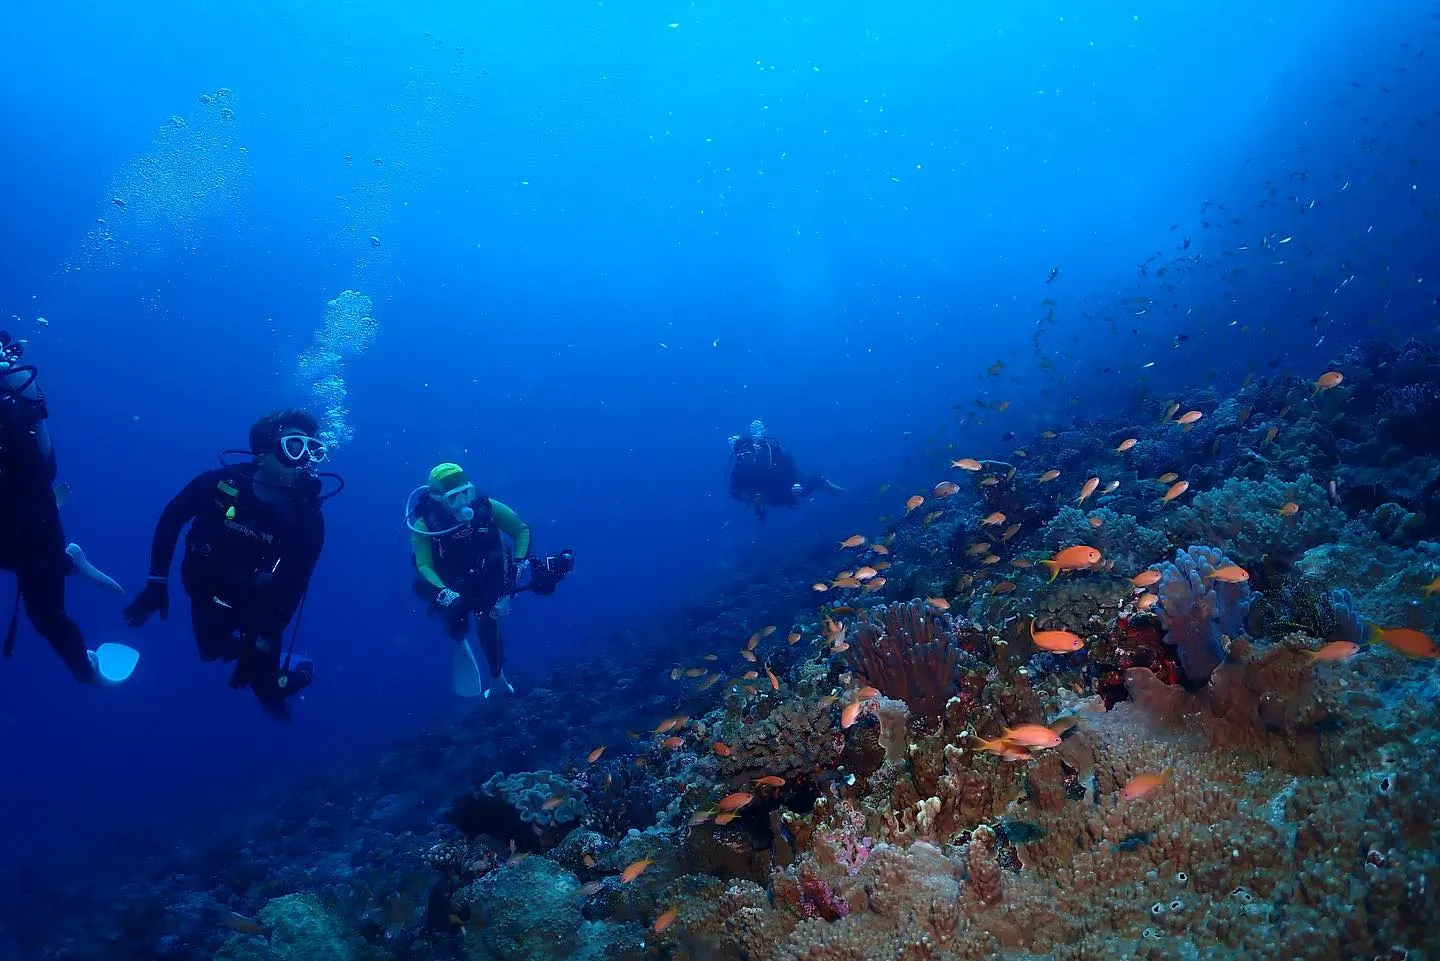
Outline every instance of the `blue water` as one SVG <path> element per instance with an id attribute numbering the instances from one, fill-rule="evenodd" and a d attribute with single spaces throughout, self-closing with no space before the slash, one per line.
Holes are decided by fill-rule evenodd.
<path id="1" fill-rule="evenodd" d="M 3 864 L 78 856 L 110 841 L 223 818 L 309 771 L 362 764 L 389 741 L 456 713 L 439 626 L 413 612 L 400 507 L 434 462 L 454 459 L 534 527 L 537 551 L 576 550 L 578 570 L 552 599 L 521 598 L 509 623 L 511 674 L 522 679 L 597 645 L 623 645 L 622 629 L 702 594 L 728 572 L 767 568 L 896 507 L 873 490 L 884 481 L 933 481 L 936 452 L 971 453 L 1102 408 L 1155 418 L 1180 387 L 1233 384 L 1269 363 L 1313 377 L 1345 342 L 1433 325 L 1436 182 L 1432 4 L 1320 5 L 1286 2 L 1113 7 L 1047 2 L 987 11 L 948 4 L 422 4 L 101 4 L 7 10 L 0 38 L 0 109 L 3 113 L 0 309 L 41 369 L 69 500 L 66 532 L 133 592 L 143 581 L 153 523 L 165 501 L 270 408 L 315 403 L 296 369 L 332 298 L 349 288 L 373 297 L 379 337 L 343 367 L 354 437 L 333 458 L 349 487 L 325 508 L 329 538 L 306 606 L 301 643 L 321 669 L 288 727 L 272 723 L 195 655 L 177 582 L 171 620 L 129 633 L 112 598 L 72 582 L 70 606 L 93 641 L 124 640 L 143 650 L 138 676 L 119 690 L 79 689 L 27 624 L 0 676 Z M 800 460 L 852 489 L 759 526 L 724 494 L 725 438 L 760 415 Z M 224 172 L 201 198 L 134 171 L 147 156 L 164 170 Z M 176 149 L 171 117 L 224 137 L 226 149 Z M 233 90 L 234 120 L 221 124 L 200 96 Z M 1200 253 L 1190 273 L 1154 268 Z M 117 241 L 96 246 L 97 217 Z"/>

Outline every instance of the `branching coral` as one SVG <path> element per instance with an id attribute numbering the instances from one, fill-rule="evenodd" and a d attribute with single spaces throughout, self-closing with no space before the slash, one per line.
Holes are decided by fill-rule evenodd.
<path id="1" fill-rule="evenodd" d="M 1345 515 L 1331 503 L 1325 490 L 1306 473 L 1289 482 L 1274 476 L 1261 480 L 1230 478 L 1221 487 L 1196 494 L 1191 506 L 1179 508 L 1159 522 L 1179 542 L 1223 544 L 1228 554 L 1241 564 L 1255 564 L 1266 555 L 1288 564 L 1309 548 L 1334 538 L 1345 522 Z M 1292 513 L 1281 513 L 1287 502 L 1299 507 Z"/>
<path id="2" fill-rule="evenodd" d="M 942 716 L 945 703 L 955 690 L 957 665 L 960 652 L 950 619 L 929 613 L 921 601 L 898 603 L 861 613 L 852 648 L 852 664 L 856 672 L 886 695 L 904 701 L 910 708 L 912 717 L 934 720 Z"/>

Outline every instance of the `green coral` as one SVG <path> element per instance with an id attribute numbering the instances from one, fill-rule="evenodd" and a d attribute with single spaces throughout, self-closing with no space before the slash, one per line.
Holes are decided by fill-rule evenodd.
<path id="1" fill-rule="evenodd" d="M 1080 544 L 1096 547 L 1107 561 L 1113 561 L 1116 570 L 1129 577 L 1166 557 L 1170 551 L 1170 542 L 1164 533 L 1140 525 L 1133 516 L 1104 508 L 1088 512 L 1065 506 L 1050 520 L 1040 533 L 1040 546 L 1050 553 Z M 1092 526 L 1091 517 L 1100 519 L 1101 527 Z"/>
<path id="2" fill-rule="evenodd" d="M 517 812 L 522 820 L 537 830 L 544 831 L 578 822 L 584 814 L 585 796 L 564 777 L 549 771 L 521 772 L 507 776 L 498 773 L 485 782 L 483 790 L 493 796 L 504 798 Z M 557 803 L 546 805 L 553 799 L 559 799 Z"/>
<path id="3" fill-rule="evenodd" d="M 258 921 L 268 932 L 268 940 L 252 935 L 238 935 L 230 939 L 214 957 L 216 961 L 378 961 L 385 956 L 368 944 L 335 914 L 325 908 L 313 894 L 290 894 L 273 900 L 259 912 Z"/>
<path id="4" fill-rule="evenodd" d="M 1326 490 L 1306 473 L 1289 482 L 1275 477 L 1260 480 L 1230 478 L 1221 487 L 1196 494 L 1191 505 L 1165 514 L 1158 523 L 1179 542 L 1221 545 L 1229 558 L 1243 566 L 1255 565 L 1267 556 L 1282 563 L 1291 563 L 1308 549 L 1332 540 L 1347 521 L 1343 513 L 1331 503 Z M 1281 509 L 1291 502 L 1299 508 L 1286 514 Z"/>

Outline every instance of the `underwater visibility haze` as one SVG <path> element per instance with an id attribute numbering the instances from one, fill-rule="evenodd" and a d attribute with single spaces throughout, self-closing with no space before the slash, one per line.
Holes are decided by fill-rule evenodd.
<path id="1" fill-rule="evenodd" d="M 1440 126 L 1440 4 L 1025 4 L 165 3 L 18 6 L 0 33 L 5 213 L 0 225 L 0 559 L 24 596 L 0 671 L 0 961 L 418 959 L 1440 958 L 1435 709 L 1440 611 Z"/>

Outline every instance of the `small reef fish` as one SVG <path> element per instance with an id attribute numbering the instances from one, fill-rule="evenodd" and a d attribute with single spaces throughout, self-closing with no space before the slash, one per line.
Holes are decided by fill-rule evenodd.
<path id="1" fill-rule="evenodd" d="M 977 472 L 983 469 L 982 465 L 978 460 L 971 458 L 962 458 L 958 460 L 952 460 L 951 467 L 955 469 L 959 469 L 973 472 Z"/>
<path id="2" fill-rule="evenodd" d="M 1323 661 L 1328 662 L 1345 661 L 1360 651 L 1359 645 L 1350 641 L 1338 640 L 1327 643 L 1317 650 L 1307 652 L 1307 656 L 1312 663 Z"/>
<path id="3" fill-rule="evenodd" d="M 1090 477 L 1082 486 L 1077 497 L 1075 502 L 1077 506 L 1082 504 L 1095 492 L 1099 485 L 1100 481 L 1098 477 Z"/>
<path id="4" fill-rule="evenodd" d="M 649 867 L 654 863 L 652 858 L 645 857 L 630 863 L 621 873 L 620 878 L 623 883 L 632 883 Z"/>
<path id="5" fill-rule="evenodd" d="M 960 489 L 959 485 L 949 481 L 945 481 L 936 485 L 932 490 L 932 496 L 939 498 L 951 496 L 957 493 Z"/>
<path id="6" fill-rule="evenodd" d="M 888 547 L 883 544 L 877 543 L 872 543 L 869 548 L 875 553 L 881 555 L 888 555 L 890 552 Z"/>
<path id="7" fill-rule="evenodd" d="M 678 907 L 671 907 L 662 913 L 655 921 L 652 926 L 652 933 L 659 934 L 665 931 L 674 921 L 678 915 Z"/>
<path id="8" fill-rule="evenodd" d="M 785 779 L 774 775 L 766 775 L 753 779 L 751 783 L 757 786 L 770 787 L 781 787 L 786 783 Z"/>
<path id="9" fill-rule="evenodd" d="M 1408 628 L 1382 628 L 1371 624 L 1368 640 L 1372 643 L 1382 643 L 1396 651 L 1410 657 L 1424 659 L 1432 659 L 1440 657 L 1440 647 L 1426 634 L 1420 631 Z"/>
<path id="10" fill-rule="evenodd" d="M 866 542 L 864 534 L 855 534 L 840 542 L 839 545 L 840 549 L 848 549 L 863 546 Z"/>
<path id="11" fill-rule="evenodd" d="M 715 816 L 715 824 L 721 826 L 726 825 L 732 822 L 738 816 L 738 812 L 733 811 L 721 813 Z"/>
<path id="12" fill-rule="evenodd" d="M 1179 402 L 1172 402 L 1167 408 L 1161 419 L 1162 422 L 1169 422 L 1179 410 L 1180 406 Z"/>
<path id="13" fill-rule="evenodd" d="M 1062 571 L 1087 569 L 1099 563 L 1102 558 L 1101 552 L 1095 548 L 1081 545 L 1064 548 L 1048 560 L 1040 560 L 1039 564 L 1050 568 L 1051 572 L 1050 581 L 1054 581 Z"/>
<path id="14" fill-rule="evenodd" d="M 1300 508 L 1298 504 L 1294 502 L 1287 502 L 1276 511 L 1281 517 L 1289 517 L 1293 516 L 1299 512 Z"/>
<path id="15" fill-rule="evenodd" d="M 725 743 L 718 740 L 712 743 L 711 747 L 714 753 L 721 757 L 730 757 L 733 753 L 732 747 Z"/>
<path id="16" fill-rule="evenodd" d="M 852 726 L 857 721 L 863 705 L 860 701 L 853 701 L 846 704 L 842 709 L 840 717 L 841 725 L 842 729 L 847 729 Z"/>
<path id="17" fill-rule="evenodd" d="M 1167 503 L 1172 501 L 1182 495 L 1188 490 L 1190 486 L 1188 481 L 1176 481 L 1166 492 L 1162 497 L 1162 501 Z"/>
<path id="18" fill-rule="evenodd" d="M 1017 586 L 1014 582 L 1006 580 L 996 583 L 989 588 L 989 593 L 993 595 L 1005 594 L 1016 590 Z"/>
<path id="19" fill-rule="evenodd" d="M 754 796 L 746 791 L 731 793 L 718 801 L 716 807 L 723 812 L 734 812 L 738 811 L 750 803 Z"/>
<path id="20" fill-rule="evenodd" d="M 1138 442 L 1137 438 L 1132 437 L 1124 440 L 1114 449 L 1118 453 L 1123 453 L 1133 448 Z"/>
<path id="21" fill-rule="evenodd" d="M 1098 529 L 1104 525 L 1104 519 L 1098 516 L 1091 516 L 1089 520 L 1090 527 Z"/>
<path id="22" fill-rule="evenodd" d="M 879 696 L 881 692 L 873 686 L 866 685 L 856 689 L 855 696 L 860 700 L 867 700 Z"/>
<path id="23" fill-rule="evenodd" d="M 1033 643 L 1043 650 L 1058 653 L 1070 653 L 1081 649 L 1085 646 L 1083 640 L 1077 635 L 1072 632 L 1064 630 L 1051 630 L 1036 632 L 1035 627 L 1035 619 L 1032 617 L 1030 624 L 1030 635 Z"/>
<path id="24" fill-rule="evenodd" d="M 1131 801 L 1140 799 L 1166 783 L 1170 780 L 1171 772 L 1168 768 L 1159 773 L 1143 773 L 1135 776 L 1122 788 L 1121 795 L 1124 800 Z"/>
<path id="25" fill-rule="evenodd" d="M 227 911 L 220 914 L 219 921 L 223 926 L 242 934 L 256 936 L 266 936 L 267 932 L 265 927 L 256 920 L 233 911 Z"/>
<path id="26" fill-rule="evenodd" d="M 1202 419 L 1203 413 L 1197 410 L 1190 410 L 1175 420 L 1175 423 L 1184 426 L 1190 426 Z"/>
<path id="27" fill-rule="evenodd" d="M 950 609 L 950 603 L 946 598 L 940 597 L 932 597 L 926 599 L 926 603 L 933 608 L 940 611 L 945 611 Z"/>
<path id="28" fill-rule="evenodd" d="M 1330 371 L 1321 375 L 1314 383 L 1314 391 L 1311 396 L 1313 397 L 1323 391 L 1329 390 L 1339 385 L 1343 382 L 1344 378 L 1342 373 L 1335 371 Z"/>
<path id="29" fill-rule="evenodd" d="M 1138 588 L 1143 588 L 1151 586 L 1159 582 L 1161 578 L 1160 572 L 1152 570 L 1146 570 L 1131 578 L 1131 583 Z"/>
<path id="30" fill-rule="evenodd" d="M 1137 611 L 1144 612 L 1155 606 L 1159 599 L 1157 595 L 1149 592 L 1144 592 L 1136 600 L 1135 604 Z"/>
<path id="31" fill-rule="evenodd" d="M 565 796 L 557 795 L 549 798 L 542 804 L 542 811 L 551 811 L 563 804 L 566 800 Z"/>
<path id="32" fill-rule="evenodd" d="M 590 751 L 587 757 L 587 763 L 594 763 L 602 756 L 606 749 L 607 745 L 602 745 Z"/>
<path id="33" fill-rule="evenodd" d="M 1043 484 L 1054 480 L 1060 476 L 1060 471 L 1052 469 L 1043 473 L 1038 479 L 1038 483 Z"/>
<path id="34" fill-rule="evenodd" d="M 1157 482 L 1161 484 L 1168 484 L 1177 480 L 1179 476 L 1176 472 L 1165 472 L 1157 478 Z"/>
<path id="35" fill-rule="evenodd" d="M 1249 580 L 1249 573 L 1236 565 L 1228 565 L 1217 569 L 1206 576 L 1206 579 L 1214 580 L 1224 583 L 1232 584 L 1243 583 Z"/>
<path id="36" fill-rule="evenodd" d="M 1006 522 L 1006 516 L 1003 512 L 996 511 L 986 516 L 982 521 L 982 526 L 997 526 Z"/>
<path id="37" fill-rule="evenodd" d="M 906 500 L 905 508 L 907 513 L 912 512 L 920 506 L 924 504 L 925 498 L 920 495 L 913 495 Z"/>

